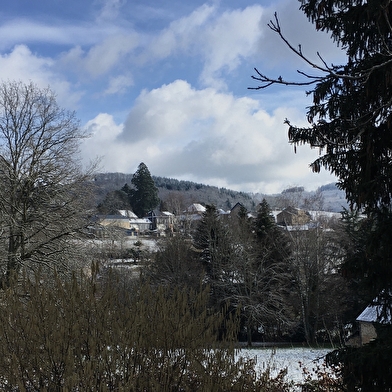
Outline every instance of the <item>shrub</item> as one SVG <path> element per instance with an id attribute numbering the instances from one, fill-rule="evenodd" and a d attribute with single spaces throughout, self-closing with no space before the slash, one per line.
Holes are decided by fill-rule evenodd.
<path id="1" fill-rule="evenodd" d="M 1 293 L 0 312 L 0 389 L 6 391 L 258 391 L 289 391 L 282 374 L 274 380 L 265 373 L 260 375 L 256 372 L 252 361 L 236 358 L 233 342 L 237 332 L 237 319 L 225 321 L 223 341 L 216 338 L 218 333 L 222 335 L 222 322 L 228 318 L 222 313 L 211 313 L 207 306 L 209 291 L 169 290 L 163 287 L 153 288 L 147 284 L 132 290 L 118 284 L 115 274 L 100 284 L 96 279 L 75 275 L 67 280 L 61 279 L 55 274 L 49 279 L 43 278 L 37 274 L 34 279 L 24 277 L 21 282 Z"/>

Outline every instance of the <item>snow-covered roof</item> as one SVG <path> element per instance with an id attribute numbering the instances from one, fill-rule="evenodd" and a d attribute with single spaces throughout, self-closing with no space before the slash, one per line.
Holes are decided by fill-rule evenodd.
<path id="1" fill-rule="evenodd" d="M 385 315 L 384 319 L 381 319 L 382 310 L 382 306 L 380 305 L 370 305 L 364 309 L 362 313 L 358 316 L 356 320 L 359 322 L 378 322 L 386 324 L 390 324 L 392 321 L 391 312 L 387 310 L 387 314 Z"/>
<path id="2" fill-rule="evenodd" d="M 151 224 L 151 221 L 147 218 L 138 218 L 134 219 L 129 219 L 130 224 L 143 224 L 147 223 Z"/>
<path id="3" fill-rule="evenodd" d="M 206 208 L 200 204 L 198 203 L 194 203 L 187 208 L 187 212 L 197 212 L 202 213 L 206 211 Z"/>
<path id="4" fill-rule="evenodd" d="M 125 217 L 130 218 L 137 218 L 137 215 L 131 210 L 118 210 L 119 214 Z"/>
<path id="5" fill-rule="evenodd" d="M 225 215 L 230 214 L 230 211 L 226 211 L 222 209 L 219 209 L 217 210 L 220 215 Z"/>

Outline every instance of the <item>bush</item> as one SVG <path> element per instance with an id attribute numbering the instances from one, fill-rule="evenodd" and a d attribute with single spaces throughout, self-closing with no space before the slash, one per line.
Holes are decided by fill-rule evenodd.
<path id="1" fill-rule="evenodd" d="M 155 289 L 146 284 L 136 290 L 131 290 L 121 286 L 114 275 L 102 284 L 93 279 L 75 275 L 69 280 L 61 279 L 54 274 L 49 280 L 38 275 L 33 279 L 23 278 L 22 282 L 1 293 L 0 312 L 0 389 L 6 391 L 258 391 L 289 391 L 288 387 L 281 374 L 275 381 L 266 374 L 257 374 L 252 361 L 236 358 L 233 342 L 237 332 L 237 320 L 230 320 L 224 325 L 225 338 L 222 342 L 215 339 L 219 331 L 221 336 L 224 314 L 211 313 L 207 307 L 209 291 L 168 290 L 163 287 Z"/>

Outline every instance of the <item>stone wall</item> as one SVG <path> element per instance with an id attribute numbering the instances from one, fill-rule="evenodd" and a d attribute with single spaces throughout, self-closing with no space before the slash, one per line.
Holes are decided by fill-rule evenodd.
<path id="1" fill-rule="evenodd" d="M 375 328 L 373 324 L 369 322 L 360 322 L 360 330 L 361 344 L 363 345 L 368 343 L 376 338 L 377 336 Z"/>

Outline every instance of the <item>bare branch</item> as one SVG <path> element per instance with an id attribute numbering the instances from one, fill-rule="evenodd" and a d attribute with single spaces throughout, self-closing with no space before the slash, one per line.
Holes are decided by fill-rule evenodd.
<path id="1" fill-rule="evenodd" d="M 289 81 L 280 76 L 277 78 L 270 77 L 262 73 L 258 69 L 254 69 L 257 75 L 251 76 L 253 80 L 260 82 L 260 85 L 256 87 L 249 87 L 250 90 L 257 90 L 264 89 L 272 85 L 299 86 L 307 86 L 312 85 L 328 77 L 339 79 L 356 80 L 367 79 L 374 70 L 385 66 L 392 62 L 392 59 L 360 72 L 351 74 L 346 74 L 341 66 L 328 65 L 319 52 L 316 53 L 322 64 L 318 64 L 307 57 L 303 54 L 301 43 L 296 49 L 284 35 L 281 28 L 277 14 L 276 12 L 274 15 L 274 20 L 270 20 L 268 27 L 278 35 L 290 50 L 312 68 L 322 73 L 322 76 L 312 75 L 300 70 L 296 72 L 311 80 L 303 81 Z"/>

